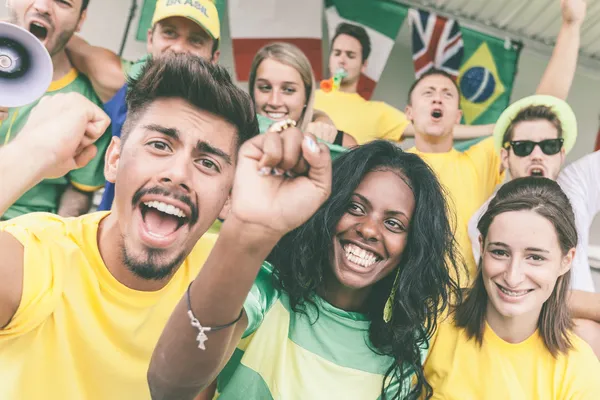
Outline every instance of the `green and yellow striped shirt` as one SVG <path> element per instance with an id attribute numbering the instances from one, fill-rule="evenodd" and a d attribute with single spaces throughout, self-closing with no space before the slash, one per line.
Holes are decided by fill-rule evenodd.
<path id="1" fill-rule="evenodd" d="M 243 399 L 362 399 L 380 399 L 385 374 L 394 361 L 391 357 L 377 354 L 370 343 L 368 333 L 370 322 L 363 314 L 341 310 L 318 297 L 314 298 L 318 310 L 311 306 L 306 307 L 306 313 L 295 312 L 291 309 L 288 296 L 272 287 L 271 266 L 265 263 L 244 305 L 249 321 L 248 327 L 232 357 L 219 376 L 215 398 L 220 400 Z M 398 391 L 398 382 L 392 382 L 386 385 L 386 394 L 392 395 Z M 428 350 L 422 348 L 421 355 L 423 361 Z"/>

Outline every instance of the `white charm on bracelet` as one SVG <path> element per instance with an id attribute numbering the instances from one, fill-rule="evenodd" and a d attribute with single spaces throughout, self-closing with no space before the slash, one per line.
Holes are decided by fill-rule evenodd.
<path id="1" fill-rule="evenodd" d="M 205 350 L 205 343 L 208 339 L 207 335 L 204 333 L 211 331 L 211 327 L 203 327 L 198 320 L 194 317 L 193 313 L 189 310 L 188 311 L 188 317 L 189 315 L 191 321 L 191 325 L 199 330 L 199 332 L 196 338 L 196 341 L 198 341 L 198 348 Z"/>

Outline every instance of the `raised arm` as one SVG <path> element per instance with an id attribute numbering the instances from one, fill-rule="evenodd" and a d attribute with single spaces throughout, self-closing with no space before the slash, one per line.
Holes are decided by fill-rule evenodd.
<path id="1" fill-rule="evenodd" d="M 280 238 L 287 232 L 301 225 L 313 214 L 329 195 L 331 183 L 331 161 L 327 147 L 323 144 L 317 144 L 313 136 L 305 136 L 295 127 L 280 134 L 271 132 L 259 136 L 246 143 L 240 151 L 232 197 L 232 209 L 221 229 L 219 238 L 201 271 L 191 286 L 191 311 L 204 327 L 224 326 L 236 321 L 263 261 Z M 191 399 L 213 382 L 231 355 L 247 325 L 246 316 L 224 329 L 206 332 L 205 349 L 200 349 L 197 340 L 200 331 L 191 325 L 187 300 L 184 296 L 174 311 L 154 351 L 148 374 L 149 385 L 153 399 Z M 271 168 L 294 172 L 294 178 L 270 174 Z"/>
<path id="2" fill-rule="evenodd" d="M 579 51 L 581 27 L 586 14 L 586 0 L 561 0 L 562 18 L 562 25 L 559 32 L 552 56 L 536 91 L 537 94 L 551 95 L 566 100 L 573 81 L 576 69 Z"/>
<path id="3" fill-rule="evenodd" d="M 84 166 L 97 154 L 93 143 L 103 134 L 110 122 L 107 116 L 101 109 L 79 94 L 71 93 L 44 97 L 31 113 L 27 123 L 18 136 L 8 144 L 0 148 L 0 215 L 4 214 L 8 207 L 26 191 L 45 178 L 63 176 L 71 170 Z M 14 237 L 7 233 L 0 231 L 0 327 L 5 327 L 12 318 L 20 302 L 22 291 L 23 261 L 23 247 Z M 15 169 L 15 165 L 19 166 L 18 174 Z"/>
<path id="4" fill-rule="evenodd" d="M 103 102 L 109 101 L 125 83 L 126 79 L 121 60 L 118 55 L 107 49 L 91 45 L 77 35 L 73 35 L 67 46 L 67 52 L 71 61 L 75 68 L 87 76 L 90 80 L 95 91 Z"/>

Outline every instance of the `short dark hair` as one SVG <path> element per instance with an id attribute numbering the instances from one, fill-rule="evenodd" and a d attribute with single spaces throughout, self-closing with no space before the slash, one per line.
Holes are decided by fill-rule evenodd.
<path id="1" fill-rule="evenodd" d="M 533 177 L 524 177 L 512 180 L 502 186 L 490 203 L 488 209 L 480 219 L 477 226 L 485 243 L 490 226 L 496 217 L 506 212 L 529 210 L 547 219 L 553 225 L 563 255 L 577 246 L 578 238 L 573 208 L 568 198 L 556 181 L 547 178 Z M 565 354 L 572 346 L 570 336 L 573 326 L 568 301 L 571 271 L 568 271 L 557 279 L 552 294 L 543 304 L 537 324 L 539 333 L 548 351 L 555 357 L 560 353 Z M 486 306 L 489 300 L 483 281 L 482 268 L 482 259 L 480 259 L 477 276 L 463 303 L 457 307 L 455 315 L 456 326 L 464 328 L 469 339 L 473 339 L 481 346 L 483 342 Z"/>
<path id="2" fill-rule="evenodd" d="M 333 38 L 331 42 L 332 46 L 338 36 L 344 34 L 352 37 L 359 41 L 361 45 L 362 51 L 362 62 L 364 63 L 368 58 L 370 54 L 371 50 L 371 44 L 370 39 L 366 31 L 362 26 L 346 23 L 340 23 L 337 27 Z"/>
<path id="3" fill-rule="evenodd" d="M 561 138 L 563 135 L 563 131 L 562 124 L 557 114 L 553 111 L 552 107 L 544 105 L 531 105 L 520 110 L 511 121 L 504 134 L 502 143 L 505 144 L 513 139 L 514 131 L 515 128 L 519 123 L 527 121 L 546 120 L 552 124 L 556 129 L 558 134 L 557 138 Z"/>
<path id="4" fill-rule="evenodd" d="M 456 81 L 454 76 L 445 71 L 440 69 L 432 68 L 419 77 L 411 86 L 409 90 L 408 95 L 407 104 L 410 105 L 411 101 L 412 94 L 419 83 L 426 78 L 432 76 L 436 76 L 436 75 L 445 77 L 452 81 L 454 85 L 457 90 L 459 97 L 458 101 L 460 106 L 460 93 L 461 95 L 460 89 Z"/>
<path id="5" fill-rule="evenodd" d="M 198 56 L 187 54 L 169 54 L 156 58 L 150 58 L 142 70 L 138 78 L 130 80 L 127 96 L 128 117 L 123 128 L 122 136 L 124 141 L 133 127 L 151 103 L 159 98 L 181 98 L 196 107 L 221 117 L 236 127 L 238 138 L 238 146 L 259 133 L 258 124 L 254 107 L 249 95 L 233 83 L 229 74 L 225 68 L 209 62 Z"/>
<path id="6" fill-rule="evenodd" d="M 83 13 L 87 8 L 89 4 L 89 0 L 84 0 L 82 1 L 82 5 L 81 12 Z"/>

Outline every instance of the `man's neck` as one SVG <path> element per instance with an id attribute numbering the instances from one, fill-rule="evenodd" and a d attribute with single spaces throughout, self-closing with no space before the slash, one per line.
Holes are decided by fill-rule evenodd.
<path id="1" fill-rule="evenodd" d="M 350 83 L 342 83 L 339 88 L 339 91 L 353 94 L 353 93 L 357 93 L 358 80 L 355 81 Z"/>
<path id="2" fill-rule="evenodd" d="M 424 153 L 446 153 L 451 151 L 453 146 L 453 139 L 452 135 L 435 136 L 419 133 L 415 133 L 415 146 L 418 151 Z"/>
<path id="3" fill-rule="evenodd" d="M 123 247 L 123 235 L 119 228 L 118 217 L 112 212 L 100 221 L 98 228 L 97 241 L 98 248 L 102 259 L 107 268 L 114 278 L 122 284 L 127 287 L 134 290 L 151 292 L 160 290 L 167 285 L 171 278 L 169 277 L 159 280 L 150 280 L 142 278 L 134 274 L 124 263 L 122 251 Z"/>
<path id="4" fill-rule="evenodd" d="M 63 50 L 52 56 L 52 61 L 54 70 L 53 75 L 53 81 L 56 81 L 64 77 L 73 67 L 65 51 Z"/>

